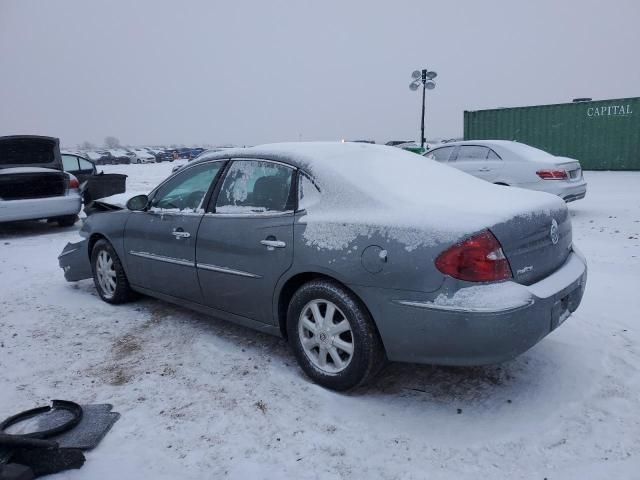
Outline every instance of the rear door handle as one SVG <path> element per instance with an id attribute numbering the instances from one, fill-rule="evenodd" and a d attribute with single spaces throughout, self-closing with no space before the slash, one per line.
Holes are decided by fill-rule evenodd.
<path id="1" fill-rule="evenodd" d="M 487 167 L 483 167 L 478 170 L 480 172 L 489 172 L 490 170 L 491 169 Z"/>
<path id="2" fill-rule="evenodd" d="M 275 240 L 270 240 L 266 239 L 260 241 L 261 244 L 268 247 L 268 249 L 279 248 L 285 248 L 287 244 L 283 241 Z"/>
<path id="3" fill-rule="evenodd" d="M 182 228 L 177 228 L 172 231 L 172 235 L 177 239 L 184 238 L 188 238 L 191 236 L 189 232 L 185 232 Z"/>

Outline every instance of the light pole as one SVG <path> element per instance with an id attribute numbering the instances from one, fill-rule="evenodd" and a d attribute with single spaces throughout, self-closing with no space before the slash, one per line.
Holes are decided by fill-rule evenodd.
<path id="1" fill-rule="evenodd" d="M 415 70 L 411 75 L 413 80 L 409 86 L 410 90 L 415 91 L 419 88 L 420 84 L 422 84 L 422 99 L 421 122 L 421 135 L 420 144 L 421 148 L 424 148 L 425 132 L 425 95 L 426 89 L 433 90 L 436 85 L 433 80 L 437 75 L 436 71 L 428 71 L 426 68 L 421 70 Z"/>

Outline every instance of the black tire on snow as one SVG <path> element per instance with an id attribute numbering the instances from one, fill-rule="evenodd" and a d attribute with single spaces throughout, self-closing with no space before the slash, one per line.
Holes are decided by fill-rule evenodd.
<path id="1" fill-rule="evenodd" d="M 60 227 L 70 227 L 74 225 L 77 221 L 79 216 L 75 215 L 68 215 L 66 216 L 60 217 L 56 219 L 56 221 Z"/>
<path id="2" fill-rule="evenodd" d="M 102 300 L 108 303 L 115 304 L 125 303 L 131 300 L 135 297 L 135 293 L 130 286 L 124 269 L 115 250 L 107 240 L 103 239 L 97 241 L 93 247 L 91 254 L 91 265 L 93 276 L 94 284 L 98 293 Z M 111 257 L 116 275 L 115 279 L 116 285 L 113 295 L 109 296 L 100 285 L 96 271 L 96 264 L 99 253 L 104 250 Z"/>
<path id="3" fill-rule="evenodd" d="M 327 280 L 315 280 L 302 285 L 293 296 L 289 304 L 287 315 L 287 329 L 288 339 L 298 362 L 303 371 L 315 382 L 329 389 L 340 391 L 348 390 L 364 384 L 371 380 L 384 366 L 386 358 L 383 345 L 376 327 L 368 311 L 354 295 L 335 282 Z M 309 302 L 316 299 L 328 300 L 334 303 L 342 312 L 350 324 L 354 348 L 353 355 L 349 364 L 345 369 L 337 373 L 327 373 L 321 370 L 312 363 L 303 349 L 298 332 L 298 325 L 302 311 Z"/>

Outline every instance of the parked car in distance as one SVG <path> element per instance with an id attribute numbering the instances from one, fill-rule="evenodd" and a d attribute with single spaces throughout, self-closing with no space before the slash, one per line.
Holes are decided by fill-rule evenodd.
<path id="1" fill-rule="evenodd" d="M 167 161 L 172 162 L 176 159 L 175 158 L 174 150 L 170 150 L 166 149 L 168 150 L 163 150 L 159 151 L 156 155 L 156 161 L 159 162 Z"/>
<path id="2" fill-rule="evenodd" d="M 586 194 L 587 184 L 583 177 L 582 169 L 578 160 L 554 156 L 542 150 L 518 142 L 502 140 L 454 141 L 430 150 L 423 155 L 428 158 L 458 169 L 494 184 L 517 187 L 533 190 L 538 190 L 554 194 L 569 202 L 584 198 Z"/>
<path id="3" fill-rule="evenodd" d="M 425 143 L 425 147 L 421 147 L 420 145 L 415 142 L 408 142 L 404 143 L 395 145 L 395 147 L 400 148 L 407 151 L 421 155 L 425 153 L 427 150 L 429 146 Z"/>
<path id="4" fill-rule="evenodd" d="M 207 149 L 200 147 L 194 147 L 196 148 L 191 148 L 190 153 L 190 158 L 193 159 L 194 159 Z"/>
<path id="5" fill-rule="evenodd" d="M 130 164 L 132 161 L 132 157 L 131 153 L 123 149 L 111 149 L 107 151 L 110 155 L 110 159 L 112 164 Z"/>
<path id="6" fill-rule="evenodd" d="M 133 152 L 132 163 L 139 163 L 137 164 L 146 163 L 156 163 L 156 157 L 150 153 L 146 150 L 142 149 L 132 149 L 131 152 Z"/>
<path id="7" fill-rule="evenodd" d="M 190 160 L 194 158 L 204 151 L 206 149 L 198 147 L 196 148 L 187 147 L 183 147 L 175 150 L 179 159 L 185 159 Z"/>
<path id="8" fill-rule="evenodd" d="M 562 323 L 579 306 L 586 283 L 586 262 L 573 245 L 571 222 L 566 203 L 548 194 L 499 187 L 397 148 L 351 143 L 309 143 L 269 145 L 204 154 L 165 180 L 149 194 L 129 198 L 126 209 L 91 215 L 81 229 L 82 241 L 66 245 L 58 260 L 68 281 L 92 277 L 100 298 L 115 305 L 129 300 L 133 291 L 150 295 L 288 339 L 300 367 L 318 384 L 341 391 L 368 381 L 388 360 L 451 365 L 477 365 L 505 361 L 527 350 Z"/>
<path id="9" fill-rule="evenodd" d="M 108 151 L 88 151 L 83 154 L 87 156 L 86 157 L 97 165 L 104 165 L 113 163 L 111 155 Z"/>
<path id="10" fill-rule="evenodd" d="M 204 150 L 199 155 L 195 156 L 191 159 L 186 162 L 182 161 L 176 161 L 176 165 L 172 168 L 172 173 L 174 173 L 187 165 L 192 161 L 196 159 L 204 152 L 211 153 L 218 152 L 222 151 L 226 149 L 226 147 L 221 147 L 219 148 L 214 148 L 207 150 L 202 149 Z"/>
<path id="11" fill-rule="evenodd" d="M 422 155 L 428 150 L 429 146 L 428 144 L 425 144 L 425 147 L 421 147 L 420 145 L 413 141 L 405 141 L 393 140 L 388 142 L 384 145 L 396 147 L 405 150 Z"/>
<path id="12" fill-rule="evenodd" d="M 75 223 L 82 204 L 78 179 L 72 175 L 64 172 L 62 159 L 59 147 L 59 138 L 30 135 L 0 136 L 0 222 L 45 219 L 56 222 L 61 226 L 70 226 Z"/>

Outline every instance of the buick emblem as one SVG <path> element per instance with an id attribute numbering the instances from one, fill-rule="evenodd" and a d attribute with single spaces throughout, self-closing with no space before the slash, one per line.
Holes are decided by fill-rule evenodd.
<path id="1" fill-rule="evenodd" d="M 558 224 L 556 220 L 552 219 L 550 230 L 550 238 L 552 242 L 553 246 L 557 244 L 559 240 L 559 233 Z"/>

